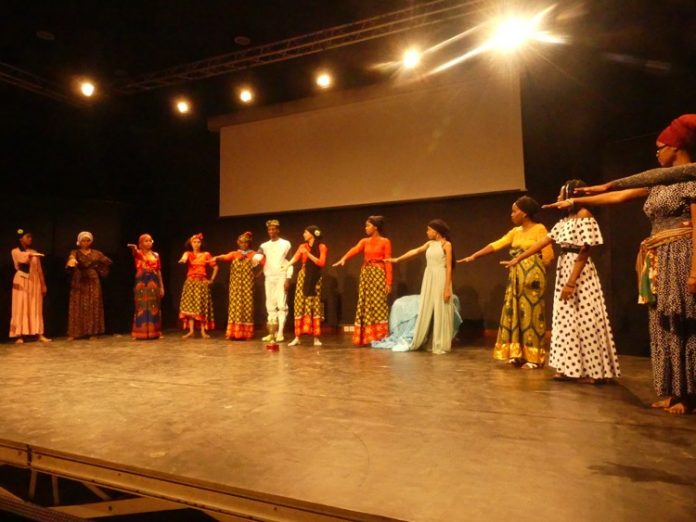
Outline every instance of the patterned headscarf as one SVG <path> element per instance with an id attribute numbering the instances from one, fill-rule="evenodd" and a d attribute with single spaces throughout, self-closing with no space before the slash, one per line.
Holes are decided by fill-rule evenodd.
<path id="1" fill-rule="evenodd" d="M 252 240 L 253 235 L 251 231 L 247 231 L 238 236 L 237 240 L 240 241 L 245 241 L 250 243 Z"/>
<path id="2" fill-rule="evenodd" d="M 280 224 L 279 220 L 275 219 L 271 219 L 266 221 L 266 228 L 272 227 L 272 226 L 280 228 Z"/>

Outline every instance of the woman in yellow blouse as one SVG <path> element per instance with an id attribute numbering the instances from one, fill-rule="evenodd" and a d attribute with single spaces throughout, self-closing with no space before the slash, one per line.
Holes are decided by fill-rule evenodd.
<path id="1" fill-rule="evenodd" d="M 544 365 L 546 358 L 546 327 L 544 294 L 546 287 L 546 269 L 554 258 L 553 249 L 549 246 L 543 249 L 540 255 L 534 255 L 510 269 L 498 333 L 493 355 L 495 359 L 504 361 L 526 369 L 534 369 Z M 504 236 L 471 255 L 456 262 L 465 264 L 509 246 L 512 259 L 549 233 L 544 225 L 535 221 L 535 215 L 541 207 L 532 197 L 522 196 L 512 206 L 511 219 L 515 227 Z"/>

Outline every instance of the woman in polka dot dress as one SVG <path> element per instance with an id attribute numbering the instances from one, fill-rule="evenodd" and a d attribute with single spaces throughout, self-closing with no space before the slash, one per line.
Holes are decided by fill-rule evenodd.
<path id="1" fill-rule="evenodd" d="M 591 247 L 601 245 L 603 241 L 597 222 L 586 208 L 571 209 L 567 216 L 559 221 L 547 236 L 504 265 L 513 266 L 552 243 L 557 243 L 561 248 L 561 254 L 558 259 L 553 311 L 551 345 L 549 365 L 557 370 L 556 379 L 576 379 L 580 382 L 591 383 L 619 377 L 620 373 L 619 364 L 599 277 L 594 264 L 589 255 Z M 564 200 L 572 196 L 575 187 L 586 186 L 581 180 L 570 180 L 562 187 L 558 200 Z"/>

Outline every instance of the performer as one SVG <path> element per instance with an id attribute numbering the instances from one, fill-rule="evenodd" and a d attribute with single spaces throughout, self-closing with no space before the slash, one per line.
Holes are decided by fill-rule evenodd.
<path id="1" fill-rule="evenodd" d="M 44 336 L 43 299 L 47 291 L 40 259 L 44 255 L 31 248 L 33 237 L 30 231 L 19 229 L 17 233 L 18 246 L 11 251 L 15 272 L 12 288 L 12 317 L 11 315 L 9 338 L 16 338 L 15 343 L 24 343 L 24 336 L 36 336 L 40 342 L 48 342 L 52 340 Z"/>
<path id="2" fill-rule="evenodd" d="M 643 209 L 652 224 L 651 236 L 642 242 L 636 267 L 639 275 L 639 302 L 648 305 L 654 386 L 659 399 L 651 406 L 664 409 L 673 415 L 696 411 L 696 294 L 696 258 L 693 244 L 696 233 L 696 182 L 692 181 L 661 185 L 663 176 L 671 182 L 676 180 L 674 170 L 657 169 L 637 180 L 628 178 L 611 183 L 612 188 L 626 188 L 616 192 L 571 198 L 546 206 L 552 208 L 571 208 L 575 205 L 602 205 L 613 204 L 648 196 Z M 656 139 L 656 156 L 661 167 L 682 167 L 676 171 L 682 176 L 690 170 L 696 158 L 696 114 L 686 114 L 674 120 Z M 652 188 L 627 188 L 649 184 L 658 183 Z M 644 177 L 652 178 L 648 184 Z"/>
<path id="3" fill-rule="evenodd" d="M 132 244 L 127 245 L 132 251 L 136 270 L 134 292 L 134 315 L 131 336 L 135 340 L 157 339 L 161 338 L 161 300 L 164 296 L 164 286 L 161 271 L 161 263 L 159 253 L 152 251 L 154 240 L 150 234 L 143 234 L 139 237 L 138 245 Z"/>
<path id="4" fill-rule="evenodd" d="M 353 344 L 360 346 L 370 346 L 371 342 L 383 339 L 389 332 L 389 312 L 387 300 L 388 295 L 391 291 L 392 279 L 392 267 L 390 263 L 385 263 L 385 259 L 392 256 L 391 241 L 382 235 L 384 220 L 383 216 L 369 216 L 365 223 L 365 232 L 368 237 L 361 240 L 337 262 L 333 266 L 345 266 L 345 261 L 364 251 L 364 260 L 360 273 L 357 308 L 354 323 Z"/>
<path id="5" fill-rule="evenodd" d="M 428 223 L 426 233 L 428 240 L 424 245 L 413 249 L 396 258 L 387 258 L 386 262 L 397 263 L 425 252 L 427 262 L 421 288 L 417 323 L 415 328 L 413 342 L 409 347 L 399 346 L 393 347 L 394 351 L 418 350 L 424 343 L 430 327 L 431 319 L 433 323 L 432 354 L 443 354 L 451 351 L 451 341 L 453 337 L 453 322 L 454 308 L 452 300 L 452 272 L 454 264 L 453 248 L 450 239 L 450 230 L 447 224 L 441 219 L 434 219 Z"/>
<path id="6" fill-rule="evenodd" d="M 247 231 L 240 235 L 237 239 L 238 249 L 227 254 L 213 257 L 215 261 L 226 261 L 230 263 L 228 321 L 225 339 L 242 339 L 247 340 L 252 338 L 254 333 L 254 268 L 256 264 L 254 260 L 256 252 L 249 249 L 252 239 L 252 233 Z"/>
<path id="7" fill-rule="evenodd" d="M 549 364 L 558 371 L 554 377 L 559 380 L 576 379 L 580 382 L 593 383 L 620 376 L 619 364 L 601 285 L 595 266 L 590 256 L 590 248 L 604 243 L 598 224 L 590 212 L 584 208 L 577 208 L 556 224 L 549 234 L 503 265 L 513 267 L 553 243 L 561 245 L 561 255 L 558 260 L 553 313 L 551 347 Z M 582 180 L 569 180 L 562 186 L 558 199 L 564 200 L 573 195 L 576 187 L 586 185 Z"/>
<path id="8" fill-rule="evenodd" d="M 321 328 L 321 322 L 324 318 L 321 297 L 322 276 L 321 269 L 326 265 L 327 248 L 323 241 L 321 230 L 316 226 L 310 225 L 303 232 L 304 242 L 298 249 L 288 264 L 292 265 L 301 260 L 302 266 L 298 274 L 295 294 L 294 307 L 295 323 L 294 327 L 295 337 L 287 346 L 295 346 L 300 344 L 300 335 L 305 334 L 310 334 L 314 336 L 314 346 L 323 346 L 320 340 Z"/>
<path id="9" fill-rule="evenodd" d="M 190 237 L 185 244 L 187 250 L 180 259 L 178 263 L 187 265 L 187 276 L 182 291 L 179 316 L 184 329 L 188 328 L 188 332 L 181 337 L 185 339 L 193 337 L 195 326 L 200 325 L 201 338 L 209 338 L 208 330 L 215 328 L 212 298 L 210 288 L 218 272 L 218 268 L 211 254 L 206 251 L 202 251 L 203 239 L 203 234 L 199 233 Z M 210 279 L 208 279 L 207 271 L 208 264 L 213 267 Z"/>
<path id="10" fill-rule="evenodd" d="M 88 230 L 78 233 L 77 240 L 78 249 L 71 251 L 66 264 L 66 268 L 71 274 L 71 281 L 68 322 L 68 341 L 89 336 L 90 340 L 105 332 L 103 302 L 100 278 L 107 277 L 112 260 L 99 251 L 92 248 L 93 236 Z"/>
<path id="11" fill-rule="evenodd" d="M 293 273 L 293 267 L 287 263 L 287 257 L 291 249 L 291 243 L 280 237 L 280 224 L 278 220 L 272 219 L 266 222 L 266 226 L 269 240 L 260 245 L 259 252 L 253 259 L 255 263 L 263 262 L 263 268 L 267 318 L 267 322 L 269 329 L 269 334 L 261 339 L 265 342 L 275 341 L 284 342 L 284 329 L 288 310 L 287 303 L 287 293 Z M 277 334 L 271 333 L 277 329 Z"/>
<path id="12" fill-rule="evenodd" d="M 534 369 L 544 365 L 546 358 L 546 328 L 544 295 L 546 288 L 546 271 L 554 256 L 551 245 L 541 249 L 540 255 L 531 256 L 509 270 L 508 279 L 496 342 L 493 353 L 494 358 L 525 369 Z M 509 247 L 513 258 L 547 235 L 548 231 L 544 225 L 536 221 L 535 217 L 540 208 L 539 204 L 530 196 L 522 196 L 512 205 L 511 220 L 515 227 L 504 236 L 471 255 L 457 261 L 469 263 L 479 258 Z"/>

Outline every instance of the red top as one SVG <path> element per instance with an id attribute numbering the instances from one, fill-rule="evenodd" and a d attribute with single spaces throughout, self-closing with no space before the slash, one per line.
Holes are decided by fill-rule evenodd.
<path id="1" fill-rule="evenodd" d="M 145 257 L 143 253 L 140 249 L 133 249 L 133 253 L 136 271 L 140 271 L 142 270 L 151 272 L 160 271 L 161 269 L 161 264 L 159 255 L 155 252 L 150 251 L 151 256 Z"/>
<path id="2" fill-rule="evenodd" d="M 230 262 L 236 260 L 245 258 L 251 261 L 253 257 L 258 252 L 251 250 L 245 253 L 239 250 L 236 250 L 224 255 L 219 256 L 219 260 Z"/>
<path id="3" fill-rule="evenodd" d="M 298 249 L 293 257 L 293 260 L 297 260 L 299 258 L 302 262 L 303 265 L 307 262 L 309 253 L 311 248 L 308 243 L 304 243 L 299 246 Z M 320 267 L 324 267 L 326 263 L 326 258 L 328 250 L 325 244 L 321 243 L 319 246 L 319 250 L 320 254 L 316 265 Z"/>
<path id="4" fill-rule="evenodd" d="M 194 279 L 207 279 L 207 273 L 206 269 L 208 265 L 215 266 L 215 262 L 212 255 L 208 252 L 202 252 L 195 254 L 190 251 L 186 253 L 186 260 L 188 269 L 187 274 L 187 278 Z"/>
<path id="5" fill-rule="evenodd" d="M 392 257 L 392 252 L 391 243 L 389 239 L 379 236 L 370 237 L 362 239 L 358 244 L 349 250 L 345 256 L 347 260 L 364 251 L 364 261 L 363 266 L 370 264 L 382 267 L 386 273 L 386 285 L 392 285 L 392 263 L 384 263 L 384 259 Z"/>

